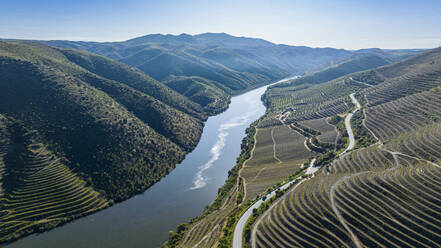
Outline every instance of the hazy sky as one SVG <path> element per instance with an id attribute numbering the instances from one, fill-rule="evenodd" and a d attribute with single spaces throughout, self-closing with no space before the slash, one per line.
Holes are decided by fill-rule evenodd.
<path id="1" fill-rule="evenodd" d="M 266 39 L 272 42 L 293 45 L 303 45 L 315 47 L 331 47 L 351 49 L 372 47 L 389 48 L 428 48 L 441 46 L 441 0 L 276 0 L 219 0 L 215 1 L 201 0 L 163 0 L 159 1 L 145 0 L 13 0 L 0 0 L 0 38 L 92 40 L 97 41 L 120 41 L 151 33 L 176 34 L 184 33 L 193 34 L 208 32 L 224 32 L 238 36 L 246 36 Z"/>

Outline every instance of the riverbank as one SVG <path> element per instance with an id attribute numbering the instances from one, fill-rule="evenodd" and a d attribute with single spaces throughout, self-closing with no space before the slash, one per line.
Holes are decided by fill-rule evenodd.
<path id="1" fill-rule="evenodd" d="M 232 235 L 231 223 L 234 224 L 236 216 L 241 212 L 243 207 L 250 203 L 245 195 L 246 189 L 246 183 L 238 177 L 237 173 L 242 167 L 244 163 L 251 155 L 254 142 L 255 130 L 253 125 L 247 133 L 247 136 L 242 144 L 243 151 L 238 159 L 236 164 L 230 172 L 224 187 L 219 190 L 218 196 L 214 202 L 207 207 L 205 212 L 201 216 L 194 218 L 186 227 L 184 231 L 181 227 L 177 232 L 171 234 L 167 247 L 183 246 L 183 247 L 219 245 L 221 247 L 228 247 L 231 242 Z M 282 176 L 286 178 L 286 174 Z M 293 172 L 288 173 L 292 174 Z"/>
<path id="2" fill-rule="evenodd" d="M 202 213 L 204 207 L 215 200 L 219 188 L 224 184 L 232 165 L 236 163 L 236 158 L 240 155 L 242 138 L 247 127 L 255 120 L 265 113 L 265 108 L 260 99 L 267 86 L 265 86 L 231 98 L 230 108 L 216 116 L 210 117 L 205 124 L 204 130 L 198 146 L 168 175 L 143 193 L 111 207 L 63 226 L 41 234 L 29 236 L 11 244 L 7 247 L 89 247 L 93 246 L 120 247 L 158 247 L 167 237 L 168 231 L 174 229 L 178 224 Z"/>

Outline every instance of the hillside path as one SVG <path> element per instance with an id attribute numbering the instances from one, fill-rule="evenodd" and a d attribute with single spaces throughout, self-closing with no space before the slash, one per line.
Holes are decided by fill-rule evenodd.
<path id="1" fill-rule="evenodd" d="M 275 190 L 267 194 L 248 208 L 241 216 L 238 221 L 235 227 L 233 235 L 233 248 L 242 248 L 242 243 L 243 233 L 246 223 L 253 213 L 253 210 L 259 208 L 261 205 L 263 203 L 271 198 L 276 195 L 276 190 L 282 190 L 286 189 L 290 186 L 297 181 L 297 177 L 296 179 L 292 180 L 281 186 Z M 314 166 L 316 158 L 312 159 L 308 168 L 305 173 L 305 175 L 313 174 L 320 168 Z M 306 180 L 306 178 L 300 181 L 296 186 L 302 182 Z"/>

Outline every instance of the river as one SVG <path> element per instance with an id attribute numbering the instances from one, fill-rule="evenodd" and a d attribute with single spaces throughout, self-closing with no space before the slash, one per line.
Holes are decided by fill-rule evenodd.
<path id="1" fill-rule="evenodd" d="M 193 152 L 187 155 L 184 161 L 175 168 L 172 172 L 142 194 L 136 196 L 102 211 L 79 219 L 55 229 L 44 233 L 31 235 L 9 245 L 10 248 L 40 248 L 62 247 L 66 248 L 99 247 L 158 247 L 167 239 L 169 230 L 175 230 L 177 225 L 201 214 L 205 206 L 212 202 L 215 198 L 219 187 L 223 185 L 227 177 L 227 173 L 235 164 L 236 158 L 240 153 L 240 147 L 241 141 L 245 135 L 245 129 L 255 120 L 265 113 L 265 108 L 261 101 L 261 96 L 268 86 L 264 86 L 232 98 L 229 108 L 224 112 L 207 120 L 199 143 Z"/>

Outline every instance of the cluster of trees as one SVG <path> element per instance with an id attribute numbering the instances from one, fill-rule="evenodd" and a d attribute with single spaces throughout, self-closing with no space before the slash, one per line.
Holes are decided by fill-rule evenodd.
<path id="1" fill-rule="evenodd" d="M 311 128 L 301 125 L 297 122 L 293 122 L 291 125 L 291 129 L 292 128 L 300 133 L 304 136 L 310 138 L 308 137 L 313 137 L 321 134 L 321 132 Z"/>
<path id="2" fill-rule="evenodd" d="M 351 125 L 353 129 L 354 134 L 354 138 L 356 139 L 356 148 L 362 147 L 366 147 L 376 142 L 375 140 L 367 129 L 363 126 L 363 122 L 364 116 L 362 109 L 361 109 L 354 114 L 351 120 Z"/>

